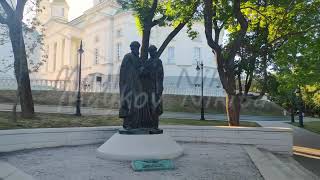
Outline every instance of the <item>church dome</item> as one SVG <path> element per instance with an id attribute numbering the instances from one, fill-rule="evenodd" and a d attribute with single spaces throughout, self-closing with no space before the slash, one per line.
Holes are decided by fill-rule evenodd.
<path id="1" fill-rule="evenodd" d="M 64 0 L 53 0 L 52 3 L 66 3 L 66 4 L 68 3 Z"/>
<path id="2" fill-rule="evenodd" d="M 52 17 L 61 19 L 68 20 L 69 5 L 68 4 L 66 1 L 67 0 L 53 0 L 51 3 L 51 15 Z"/>
<path id="3" fill-rule="evenodd" d="M 69 6 L 66 0 L 52 0 L 51 4 L 54 5 L 64 6 L 69 8 Z"/>

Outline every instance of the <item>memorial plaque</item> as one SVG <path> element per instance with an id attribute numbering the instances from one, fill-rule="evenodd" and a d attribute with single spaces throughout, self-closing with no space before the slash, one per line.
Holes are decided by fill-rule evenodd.
<path id="1" fill-rule="evenodd" d="M 164 170 L 171 170 L 175 168 L 172 160 L 134 160 L 136 161 L 132 161 L 132 167 L 134 171 L 147 171 Z"/>

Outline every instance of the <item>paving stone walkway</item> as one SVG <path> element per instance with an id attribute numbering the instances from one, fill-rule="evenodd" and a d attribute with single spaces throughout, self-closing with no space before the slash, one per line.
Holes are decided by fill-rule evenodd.
<path id="1" fill-rule="evenodd" d="M 20 169 L 28 174 L 32 175 L 35 179 L 44 180 L 117 180 L 123 179 L 138 180 L 211 180 L 215 179 L 222 180 L 263 180 L 262 176 L 242 146 L 227 144 L 213 144 L 191 143 L 181 143 L 186 153 L 181 157 L 175 160 L 176 170 L 141 172 L 135 172 L 131 169 L 130 162 L 109 161 L 96 157 L 96 150 L 99 145 L 92 145 L 72 147 L 67 147 L 24 151 L 0 155 L 0 160 L 5 161 Z"/>
<path id="2" fill-rule="evenodd" d="M 312 172 L 320 177 L 320 134 L 315 133 L 295 126 L 293 126 L 285 122 L 279 122 L 261 121 L 256 122 L 258 123 L 263 127 L 282 127 L 291 128 L 293 129 L 293 133 L 294 155 L 294 159 L 304 166 L 306 168 Z"/>

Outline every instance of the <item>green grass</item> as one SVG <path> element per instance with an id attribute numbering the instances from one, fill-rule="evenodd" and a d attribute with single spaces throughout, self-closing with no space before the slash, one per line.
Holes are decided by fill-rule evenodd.
<path id="1" fill-rule="evenodd" d="M 200 96 L 178 95 L 171 95 L 165 94 L 163 97 L 163 103 L 164 111 L 171 112 L 183 112 L 198 113 L 200 109 Z M 76 98 L 76 92 L 60 91 L 32 91 L 33 100 L 35 105 L 43 105 L 66 106 L 74 106 Z M 249 99 L 242 103 L 241 114 L 253 115 L 274 116 L 280 116 L 283 114 L 283 110 L 281 107 L 274 103 L 262 100 L 255 100 Z M 105 93 L 94 93 L 82 92 L 82 106 L 85 107 L 99 108 L 112 109 L 119 109 L 119 94 Z M 226 110 L 224 105 L 225 103 L 225 97 L 204 97 L 204 101 L 206 105 L 205 112 L 209 113 L 213 113 L 224 114 Z M 15 102 L 16 98 L 16 92 L 12 90 L 0 90 L 0 103 L 11 103 Z"/>
<path id="2" fill-rule="evenodd" d="M 0 130 L 11 129 L 18 129 L 41 128 L 51 128 L 74 127 L 86 127 L 109 126 L 118 126 L 122 125 L 122 120 L 116 117 L 112 116 L 87 116 L 77 117 L 73 115 L 57 114 L 49 114 L 37 113 L 35 118 L 31 119 L 22 119 L 19 114 L 16 122 L 12 122 L 11 112 L 0 112 Z M 198 120 L 176 119 L 160 119 L 160 125 L 182 125 L 205 126 L 226 126 L 229 124 L 225 121 L 202 121 Z M 259 125 L 254 122 L 247 122 L 243 121 L 240 126 L 253 127 L 258 127 Z"/>
<path id="3" fill-rule="evenodd" d="M 226 121 L 220 121 L 212 120 L 208 121 L 204 120 L 199 120 L 181 119 L 161 119 L 160 122 L 161 125 L 185 125 L 202 126 L 228 126 L 228 122 Z M 247 127 L 259 127 L 261 126 L 254 122 L 242 121 L 240 122 L 240 126 Z"/>
<path id="4" fill-rule="evenodd" d="M 310 122 L 304 122 L 304 129 L 306 129 L 313 132 L 320 134 L 320 121 L 312 121 Z M 297 122 L 293 123 L 289 123 L 295 126 L 299 127 L 299 123 Z"/>

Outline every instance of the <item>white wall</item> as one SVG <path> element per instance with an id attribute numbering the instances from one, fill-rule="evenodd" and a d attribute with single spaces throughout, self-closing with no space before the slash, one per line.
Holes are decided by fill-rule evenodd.
<path id="1" fill-rule="evenodd" d="M 119 68 L 124 55 L 130 52 L 129 44 L 133 41 L 137 41 L 141 42 L 142 37 L 136 26 L 135 19 L 131 12 L 124 12 L 116 13 L 115 9 L 111 6 L 104 6 L 107 4 L 101 4 L 85 11 L 83 16 L 78 19 L 67 24 L 56 22 L 50 22 L 48 25 L 48 34 L 47 38 L 48 42 L 52 44 L 56 41 L 61 41 L 61 34 L 66 35 L 72 39 L 82 39 L 84 43 L 83 66 L 83 77 L 90 75 L 98 74 L 116 76 L 119 74 Z M 161 56 L 164 67 L 165 79 L 165 84 L 169 82 L 176 85 L 180 76 L 191 79 L 192 83 L 185 83 L 185 87 L 194 87 L 196 77 L 200 78 L 200 72 L 195 71 L 196 65 L 194 58 L 194 47 L 200 48 L 201 52 L 200 60 L 204 62 L 204 69 L 205 77 L 215 81 L 215 84 L 219 84 L 218 76 L 216 68 L 215 56 L 207 46 L 204 31 L 203 24 L 199 22 L 194 24 L 194 30 L 198 32 L 200 36 L 195 40 L 191 40 L 188 36 L 186 28 L 182 29 L 180 33 L 169 44 Z M 152 31 L 150 43 L 155 45 L 159 48 L 167 36 L 173 29 L 172 27 L 155 27 Z M 76 53 L 77 45 L 73 41 L 72 48 L 66 49 L 65 53 L 69 53 L 71 62 L 70 66 L 74 68 L 77 64 Z M 168 63 L 168 47 L 174 47 L 174 53 L 175 55 L 173 63 Z M 99 63 L 95 65 L 95 48 L 99 48 Z M 43 78 L 54 79 L 56 75 L 48 72 Z M 117 56 L 117 45 L 121 43 L 121 51 L 120 60 Z M 52 67 L 52 51 L 50 51 L 50 58 L 48 64 Z M 121 32 L 121 36 L 118 36 L 119 29 Z M 217 87 L 214 84 L 210 87 Z M 94 41 L 97 37 L 99 41 Z"/>
<path id="2" fill-rule="evenodd" d="M 292 155 L 293 141 L 293 137 L 292 130 L 288 128 L 265 128 L 259 127 L 255 128 L 233 127 L 212 127 L 206 126 L 202 127 L 196 126 L 162 126 L 164 132 L 172 137 L 177 141 L 184 142 L 220 143 L 234 144 L 251 145 L 265 149 L 271 152 L 289 155 Z M 40 129 L 0 130 L 0 152 L 8 152 L 26 149 L 30 149 L 50 147 L 68 146 L 101 143 L 105 142 L 109 138 L 121 127 L 93 127 L 89 128 L 62 128 Z"/>

